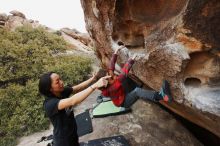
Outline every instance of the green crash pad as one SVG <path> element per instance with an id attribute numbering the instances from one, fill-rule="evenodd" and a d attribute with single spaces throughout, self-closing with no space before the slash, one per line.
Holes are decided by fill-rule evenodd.
<path id="1" fill-rule="evenodd" d="M 114 115 L 117 115 L 129 112 L 132 110 L 130 108 L 118 107 L 114 105 L 112 101 L 105 101 L 103 102 L 102 102 L 95 107 L 92 112 L 92 114 L 94 118 L 98 117 L 102 117 Z"/>

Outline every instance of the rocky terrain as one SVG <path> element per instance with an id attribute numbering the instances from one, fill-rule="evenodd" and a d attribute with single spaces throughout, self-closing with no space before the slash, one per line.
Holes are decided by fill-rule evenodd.
<path id="1" fill-rule="evenodd" d="M 86 141 L 94 139 L 113 136 L 118 135 L 124 135 L 131 145 L 132 146 L 202 146 L 202 144 L 186 129 L 171 115 L 167 112 L 160 108 L 159 105 L 149 102 L 144 102 L 140 100 L 132 106 L 132 112 L 127 114 L 102 118 L 96 118 L 92 119 L 93 128 L 93 132 L 84 136 L 80 137 L 80 141 Z M 36 142 L 41 139 L 42 136 L 47 136 L 52 134 L 52 127 L 48 130 L 43 132 L 36 133 L 32 135 L 25 137 L 21 138 L 19 143 L 17 146 L 31 145 L 34 146 L 44 146 L 51 141 L 44 141 L 40 143 Z M 98 91 L 96 91 L 91 95 L 81 104 L 74 109 L 75 115 L 85 111 L 86 109 L 91 108 L 96 101 L 97 96 L 101 93 Z"/>

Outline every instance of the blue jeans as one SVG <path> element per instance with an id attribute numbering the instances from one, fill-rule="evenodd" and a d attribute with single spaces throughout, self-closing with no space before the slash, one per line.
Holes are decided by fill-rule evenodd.
<path id="1" fill-rule="evenodd" d="M 127 108 L 133 105 L 138 99 L 142 99 L 146 101 L 157 101 L 156 98 L 158 96 L 158 92 L 152 90 L 148 90 L 137 87 L 136 88 L 126 95 L 125 98 L 124 103 L 121 105 L 126 108 Z"/>

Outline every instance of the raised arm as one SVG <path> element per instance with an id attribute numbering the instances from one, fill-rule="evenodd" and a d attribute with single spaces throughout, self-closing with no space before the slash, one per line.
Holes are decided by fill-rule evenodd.
<path id="1" fill-rule="evenodd" d="M 84 90 L 70 97 L 65 99 L 61 99 L 58 104 L 58 109 L 61 110 L 65 108 L 69 108 L 68 107 L 76 105 L 80 103 L 85 99 L 96 89 L 107 85 L 108 83 L 107 79 L 111 77 L 110 76 L 107 76 L 100 78 L 98 81 Z"/>
<path id="2" fill-rule="evenodd" d="M 115 69 L 115 65 L 117 58 L 118 55 L 117 54 L 113 54 L 112 59 L 111 57 L 110 63 L 108 69 L 114 71 Z"/>
<path id="3" fill-rule="evenodd" d="M 126 76 L 127 77 L 128 74 L 131 68 L 134 63 L 135 57 L 136 59 L 136 54 L 134 54 L 132 58 L 128 58 L 130 59 L 126 62 L 126 65 L 125 63 L 122 69 L 122 72 L 119 76 L 119 80 L 123 80 Z"/>
<path id="4" fill-rule="evenodd" d="M 113 71 L 114 73 L 115 68 L 115 64 L 117 60 L 118 53 L 123 47 L 124 49 L 124 46 L 120 46 L 122 47 L 117 48 L 112 56 L 111 60 L 110 61 L 109 68 L 108 69 Z"/>
<path id="5" fill-rule="evenodd" d="M 92 77 L 85 81 L 77 85 L 75 85 L 72 87 L 74 92 L 75 93 L 76 93 L 83 90 L 87 87 L 93 82 L 97 79 L 96 78 L 94 74 Z"/>

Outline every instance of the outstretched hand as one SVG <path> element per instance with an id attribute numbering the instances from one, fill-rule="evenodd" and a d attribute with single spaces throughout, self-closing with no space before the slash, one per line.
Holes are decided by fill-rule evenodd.
<path id="1" fill-rule="evenodd" d="M 96 76 L 97 72 L 93 72 L 91 77 L 94 81 L 96 78 Z"/>
<path id="2" fill-rule="evenodd" d="M 92 77 L 91 77 L 93 81 L 97 81 L 98 80 L 97 75 L 98 77 L 98 72 L 96 70 L 94 73 L 93 71 Z"/>
<path id="3" fill-rule="evenodd" d="M 106 79 L 111 78 L 111 76 L 107 76 L 100 78 L 95 84 L 96 88 L 105 87 L 107 87 L 108 83 L 108 80 Z"/>

